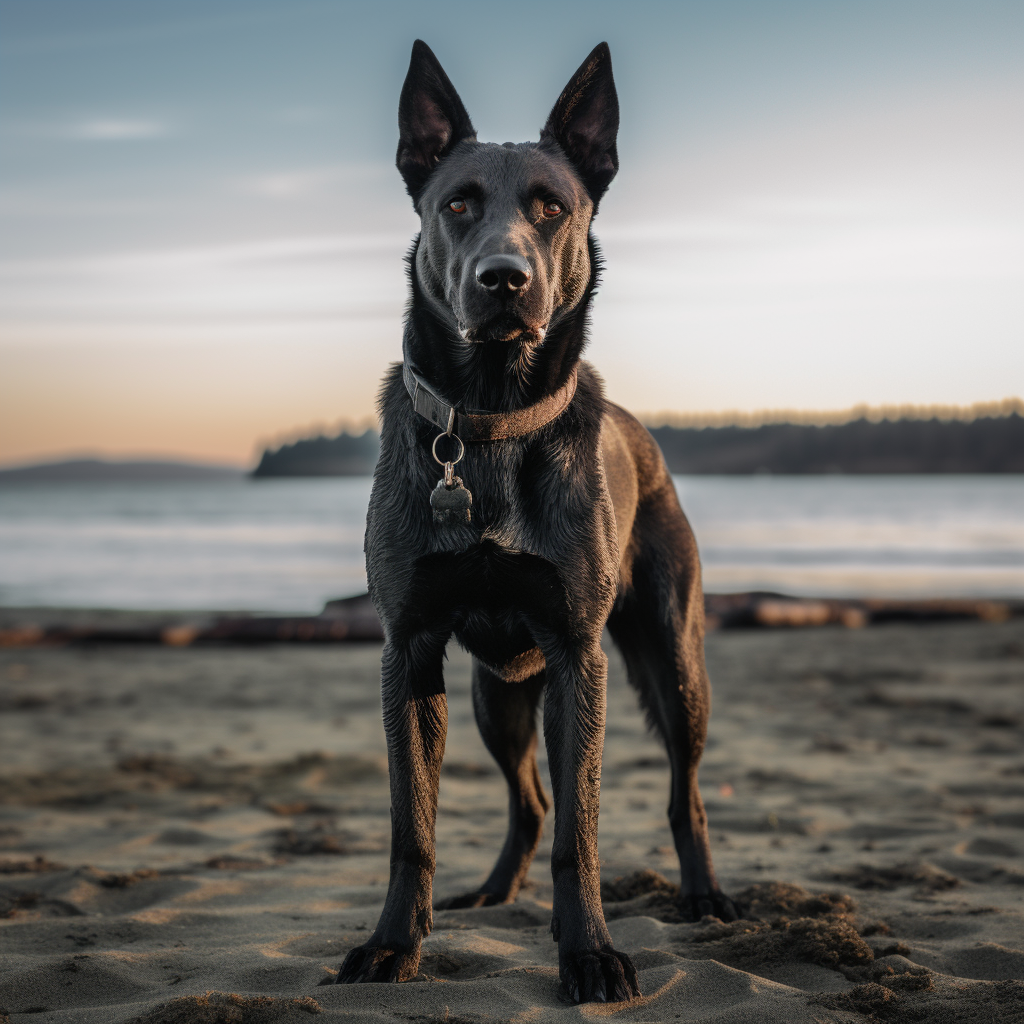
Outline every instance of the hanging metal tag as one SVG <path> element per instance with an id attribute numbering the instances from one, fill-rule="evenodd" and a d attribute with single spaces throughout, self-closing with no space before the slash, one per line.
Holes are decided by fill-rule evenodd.
<path id="1" fill-rule="evenodd" d="M 443 476 L 431 493 L 430 500 L 434 522 L 440 524 L 467 523 L 471 521 L 472 513 L 472 494 L 464 485 L 462 479 L 454 474 L 454 466 L 464 458 L 465 446 L 461 439 L 453 433 L 455 411 L 453 407 L 449 414 L 447 430 L 436 437 L 432 446 L 433 458 L 444 468 Z M 458 454 L 453 460 L 447 461 L 441 459 L 437 453 L 437 443 L 444 437 L 450 438 L 458 443 Z"/>

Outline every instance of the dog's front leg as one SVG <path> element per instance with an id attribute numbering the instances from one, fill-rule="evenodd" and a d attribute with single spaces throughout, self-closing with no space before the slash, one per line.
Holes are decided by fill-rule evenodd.
<path id="1" fill-rule="evenodd" d="M 598 852 L 598 820 L 601 765 L 605 723 L 607 660 L 596 638 L 575 649 L 562 647 L 547 655 L 548 683 L 545 693 L 544 728 L 555 806 L 555 827 L 552 857 L 552 871 L 554 887 L 552 932 L 559 948 L 559 975 L 566 994 L 574 1003 L 625 1001 L 640 995 L 636 972 L 628 957 L 613 949 L 600 898 L 600 866 Z"/>
<path id="2" fill-rule="evenodd" d="M 418 634 L 403 641 L 389 641 L 385 646 L 382 662 L 382 707 L 388 750 L 391 797 L 392 836 L 389 887 L 382 915 L 370 940 L 350 952 L 338 972 L 337 983 L 405 981 L 417 974 L 419 965 L 421 939 L 431 931 L 432 880 L 435 868 L 435 825 L 439 779 L 447 729 L 447 708 L 442 669 L 446 635 Z"/>

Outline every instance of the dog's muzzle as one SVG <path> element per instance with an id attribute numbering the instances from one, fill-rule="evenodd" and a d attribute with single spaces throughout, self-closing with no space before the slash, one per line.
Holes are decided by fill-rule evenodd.
<path id="1" fill-rule="evenodd" d="M 518 253 L 502 253 L 481 257 L 472 269 L 472 276 L 464 289 L 460 333 L 464 340 L 477 343 L 488 342 L 517 342 L 536 345 L 544 340 L 547 326 L 531 309 L 534 297 L 530 291 L 535 276 L 528 260 Z"/>

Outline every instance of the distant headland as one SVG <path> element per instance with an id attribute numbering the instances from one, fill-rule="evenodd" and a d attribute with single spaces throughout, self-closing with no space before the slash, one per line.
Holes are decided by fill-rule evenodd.
<path id="1" fill-rule="evenodd" d="M 672 472 L 683 474 L 814 474 L 835 473 L 858 474 L 976 474 L 1024 473 L 1024 417 L 1014 414 L 1008 417 L 979 419 L 972 421 L 906 420 L 874 422 L 864 419 L 838 425 L 766 424 L 757 427 L 651 428 Z"/>
<path id="2" fill-rule="evenodd" d="M 379 452 L 379 437 L 375 430 L 367 430 L 360 434 L 341 433 L 333 437 L 317 436 L 264 450 L 260 461 L 253 473 L 254 477 L 283 477 L 360 476 L 372 474 Z"/>
<path id="3" fill-rule="evenodd" d="M 158 460 L 144 460 L 126 461 L 99 459 L 75 459 L 20 466 L 0 470 L 0 483 L 61 482 L 160 482 L 241 479 L 245 470 L 233 466 Z"/>

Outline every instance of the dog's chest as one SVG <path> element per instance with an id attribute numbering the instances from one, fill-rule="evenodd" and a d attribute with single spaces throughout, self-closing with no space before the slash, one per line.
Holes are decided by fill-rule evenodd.
<path id="1" fill-rule="evenodd" d="M 483 541 L 475 549 L 436 563 L 434 570 L 448 575 L 451 627 L 460 644 L 508 682 L 524 679 L 543 669 L 544 659 L 537 646 L 539 633 L 548 629 L 565 629 L 571 616 L 572 601 L 566 591 L 557 567 L 540 557 L 499 547 L 490 541 Z"/>
<path id="2" fill-rule="evenodd" d="M 610 607 L 617 586 L 618 545 L 612 504 L 599 454 L 599 429 L 584 418 L 557 420 L 557 427 L 521 438 L 469 446 L 455 470 L 473 496 L 470 521 L 435 522 L 429 499 L 442 471 L 430 454 L 429 438 L 418 420 L 409 418 L 404 390 L 394 394 L 396 433 L 388 436 L 388 420 L 369 509 L 366 543 L 368 583 L 379 612 L 393 630 L 453 630 L 464 644 L 489 665 L 503 664 L 534 647 L 544 629 L 570 629 L 582 619 L 600 619 L 599 608 Z"/>
<path id="3" fill-rule="evenodd" d="M 481 544 L 498 557 L 525 553 L 539 556 L 557 565 L 576 562 L 580 550 L 603 543 L 602 487 L 589 478 L 588 466 L 576 464 L 556 445 L 542 454 L 516 445 L 506 445 L 503 449 L 470 449 L 458 469 L 466 487 L 472 494 L 471 520 L 463 524 L 434 523 L 427 542 L 431 551 L 459 552 Z"/>

